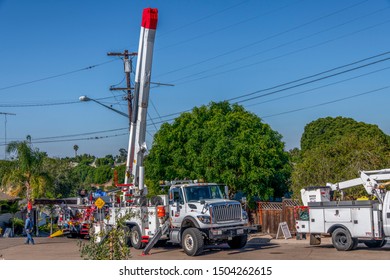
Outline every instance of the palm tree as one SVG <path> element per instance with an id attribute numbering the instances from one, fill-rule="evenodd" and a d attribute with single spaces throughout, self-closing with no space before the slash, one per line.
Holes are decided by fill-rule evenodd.
<path id="1" fill-rule="evenodd" d="M 32 149 L 27 141 L 18 142 L 14 141 L 9 143 L 7 147 L 7 153 L 17 153 L 16 159 L 13 163 L 13 166 L 8 173 L 3 176 L 3 184 L 5 187 L 13 196 L 26 197 L 28 202 L 29 202 L 35 197 L 45 196 L 46 188 L 51 187 L 51 181 L 47 173 L 44 172 L 42 166 L 44 158 L 47 156 L 45 152 L 41 152 L 37 149 Z"/>
<path id="2" fill-rule="evenodd" d="M 77 152 L 79 148 L 79 146 L 78 145 L 74 145 L 73 148 L 75 152 L 75 157 L 77 157 Z"/>

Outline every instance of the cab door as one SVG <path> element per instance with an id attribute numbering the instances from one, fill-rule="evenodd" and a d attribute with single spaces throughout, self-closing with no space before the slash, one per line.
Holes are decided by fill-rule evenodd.
<path id="1" fill-rule="evenodd" d="M 177 187 L 179 188 L 174 188 L 170 190 L 170 195 L 169 208 L 171 220 L 171 225 L 174 227 L 180 227 L 182 222 L 185 215 L 185 211 L 183 195 L 181 188 Z"/>

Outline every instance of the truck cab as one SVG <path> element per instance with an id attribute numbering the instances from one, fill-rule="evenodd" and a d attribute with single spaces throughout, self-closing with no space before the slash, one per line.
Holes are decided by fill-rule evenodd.
<path id="1" fill-rule="evenodd" d="M 245 226 L 248 222 L 248 216 L 246 212 L 242 207 L 240 202 L 227 199 L 222 190 L 225 186 L 212 183 L 182 183 L 171 185 L 169 193 L 169 215 L 171 223 L 170 241 L 181 244 L 186 253 L 190 255 L 196 255 L 203 251 L 203 245 L 214 244 L 227 242 L 231 248 L 241 248 L 245 246 L 247 242 L 248 233 L 258 230 L 256 227 Z"/>

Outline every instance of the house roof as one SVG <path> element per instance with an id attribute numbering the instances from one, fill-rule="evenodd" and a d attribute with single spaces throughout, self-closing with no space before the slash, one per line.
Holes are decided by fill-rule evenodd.
<path id="1" fill-rule="evenodd" d="M 2 192 L 0 192 L 0 201 L 6 201 L 19 200 L 20 198 L 12 196 Z"/>

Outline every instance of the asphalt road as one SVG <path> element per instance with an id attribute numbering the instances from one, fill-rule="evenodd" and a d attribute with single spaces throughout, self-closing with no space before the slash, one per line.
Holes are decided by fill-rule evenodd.
<path id="1" fill-rule="evenodd" d="M 368 249 L 364 244 L 360 244 L 357 250 L 345 252 L 336 251 L 332 246 L 329 238 L 323 238 L 321 245 L 313 246 L 309 246 L 309 240 L 283 239 L 273 239 L 269 236 L 265 235 L 253 235 L 250 239 L 247 245 L 243 249 L 237 250 L 232 250 L 226 245 L 212 246 L 206 249 L 202 255 L 195 257 L 190 257 L 186 255 L 182 249 L 178 246 L 169 245 L 164 247 L 158 247 L 151 250 L 150 255 L 142 256 L 141 252 L 132 248 L 132 259 L 137 260 L 247 260 L 390 260 L 390 244 L 378 249 Z M 82 260 L 79 251 L 78 240 L 64 237 L 49 238 L 47 237 L 35 237 L 36 245 L 24 245 L 25 238 L 0 238 L 0 259 L 11 260 Z"/>

